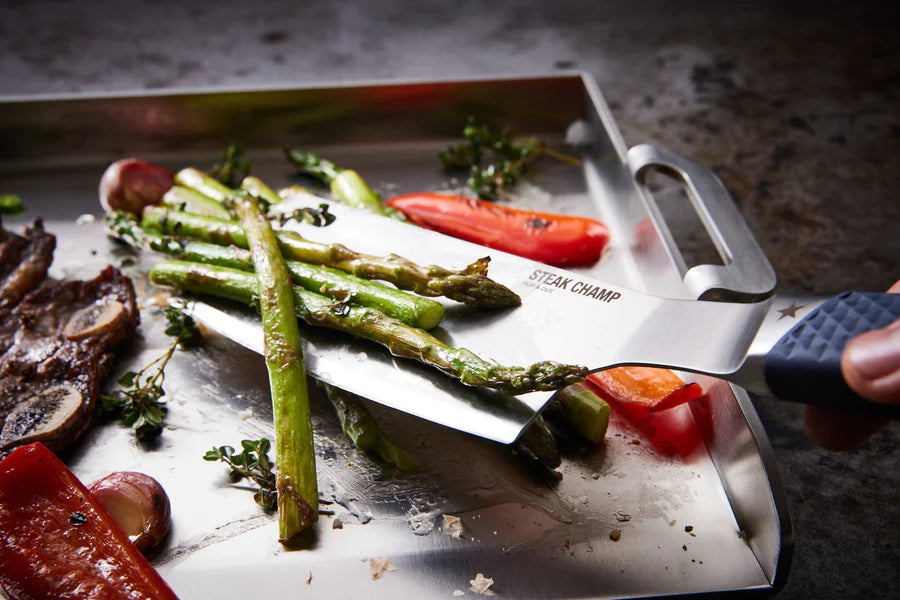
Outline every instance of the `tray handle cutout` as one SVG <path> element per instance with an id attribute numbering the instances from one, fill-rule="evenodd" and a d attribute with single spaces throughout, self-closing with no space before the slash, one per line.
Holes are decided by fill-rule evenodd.
<path id="1" fill-rule="evenodd" d="M 754 302 L 769 296 L 777 283 L 774 271 L 721 180 L 709 169 L 687 158 L 655 146 L 643 144 L 632 147 L 628 152 L 627 161 L 632 174 L 642 190 L 644 199 L 674 264 L 679 268 L 684 282 L 693 297 L 705 300 L 723 300 L 743 302 Z M 648 186 L 648 177 L 655 172 L 660 172 L 675 178 L 683 185 L 684 194 L 718 256 L 717 264 L 711 264 L 710 253 L 701 254 L 703 260 L 709 258 L 710 262 L 693 265 L 688 264 L 659 204 Z"/>

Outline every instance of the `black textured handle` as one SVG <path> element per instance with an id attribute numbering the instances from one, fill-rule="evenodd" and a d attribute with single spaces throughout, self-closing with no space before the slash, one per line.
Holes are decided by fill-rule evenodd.
<path id="1" fill-rule="evenodd" d="M 900 404 L 891 405 L 867 401 L 852 392 L 841 375 L 840 364 L 842 351 L 852 338 L 867 331 L 884 327 L 900 318 L 900 294 L 848 292 L 829 299 L 783 336 L 767 355 L 764 365 L 766 383 L 775 396 L 781 399 L 826 406 L 893 419 L 900 419 Z"/>

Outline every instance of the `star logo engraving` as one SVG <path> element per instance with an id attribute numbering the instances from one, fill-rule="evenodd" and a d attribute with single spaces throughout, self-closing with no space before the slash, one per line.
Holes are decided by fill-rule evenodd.
<path id="1" fill-rule="evenodd" d="M 807 305 L 798 305 L 793 301 L 791 305 L 782 309 L 778 309 L 777 312 L 781 313 L 781 316 L 776 320 L 780 321 L 782 319 L 787 317 L 796 318 L 798 311 Z"/>

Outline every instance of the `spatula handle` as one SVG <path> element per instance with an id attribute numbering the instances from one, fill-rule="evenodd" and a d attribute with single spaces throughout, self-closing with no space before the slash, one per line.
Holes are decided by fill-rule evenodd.
<path id="1" fill-rule="evenodd" d="M 900 418 L 900 404 L 889 404 L 870 402 L 855 394 L 843 379 L 840 366 L 842 351 L 852 338 L 864 332 L 885 327 L 900 318 L 900 294 L 857 292 L 847 292 L 828 299 L 779 339 L 768 353 L 763 366 L 766 383 L 773 394 L 781 399 L 826 406 L 857 412 L 864 412 L 878 417 L 896 419 Z"/>

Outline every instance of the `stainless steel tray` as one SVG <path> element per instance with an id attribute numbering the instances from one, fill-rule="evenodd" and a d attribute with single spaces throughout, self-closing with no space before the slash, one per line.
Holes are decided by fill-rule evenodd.
<path id="1" fill-rule="evenodd" d="M 785 581 L 793 538 L 769 442 L 745 392 L 721 382 L 704 379 L 707 397 L 641 423 L 615 414 L 606 442 L 594 452 L 565 456 L 559 481 L 539 478 L 502 445 L 475 438 L 373 404 L 371 408 L 391 438 L 422 461 L 425 470 L 412 476 L 387 469 L 354 450 L 321 397 L 313 398 L 320 491 L 327 511 L 300 550 L 286 551 L 277 542 L 274 518 L 258 510 L 247 491 L 228 484 L 223 467 L 200 460 L 207 448 L 273 434 L 265 368 L 260 358 L 225 339 L 211 336 L 201 350 L 178 353 L 167 371 L 168 425 L 156 448 L 143 449 L 117 424 L 99 422 L 64 460 L 86 483 L 113 470 L 139 470 L 157 477 L 171 496 L 174 524 L 165 546 L 152 560 L 182 598 L 240 598 L 284 594 L 297 597 L 448 598 L 458 589 L 470 598 L 469 582 L 479 572 L 496 580 L 493 589 L 506 598 L 621 598 L 731 591 L 771 591 Z M 39 215 L 59 240 L 51 278 L 90 278 L 106 263 L 118 264 L 135 279 L 142 308 L 141 334 L 116 364 L 119 371 L 145 364 L 166 346 L 159 292 L 145 281 L 152 256 L 137 259 L 103 236 L 96 190 L 103 169 L 112 160 L 130 155 L 173 166 L 211 166 L 229 140 L 241 140 L 249 150 L 255 173 L 276 185 L 289 182 L 291 170 L 279 152 L 284 145 L 310 148 L 354 168 L 381 191 L 401 192 L 437 189 L 446 184 L 436 154 L 456 137 L 470 114 L 556 144 L 577 140 L 585 158 L 581 169 L 545 167 L 530 177 L 530 196 L 553 195 L 554 210 L 600 217 L 611 227 L 614 242 L 599 264 L 586 272 L 638 289 L 685 298 L 723 294 L 748 298 L 768 291 L 771 273 L 718 181 L 702 167 L 649 146 L 627 149 L 593 80 L 573 74 L 549 77 L 137 95 L 8 99 L 0 103 L 0 191 L 20 193 L 29 212 L 5 223 L 14 228 Z M 643 176 L 650 165 L 679 173 L 725 265 L 689 268 Z M 388 557 L 399 569 L 373 581 L 366 559 Z M 454 538 L 442 523 L 445 513 L 462 517 L 463 536 Z"/>

